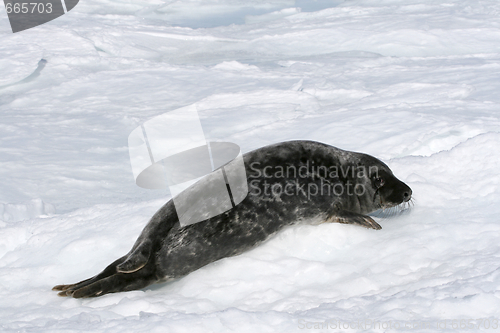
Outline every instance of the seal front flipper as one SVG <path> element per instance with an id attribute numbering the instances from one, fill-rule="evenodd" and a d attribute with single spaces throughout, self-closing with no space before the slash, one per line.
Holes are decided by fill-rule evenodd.
<path id="1" fill-rule="evenodd" d="M 328 222 L 334 222 L 346 224 L 350 224 L 359 225 L 364 227 L 373 229 L 378 230 L 382 229 L 382 227 L 370 217 L 365 215 L 360 214 L 347 211 L 339 210 L 341 211 L 336 211 L 334 215 L 328 219 Z"/>

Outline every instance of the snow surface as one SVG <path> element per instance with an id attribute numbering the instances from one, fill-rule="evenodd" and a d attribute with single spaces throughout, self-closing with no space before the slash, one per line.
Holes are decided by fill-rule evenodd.
<path id="1" fill-rule="evenodd" d="M 423 332 L 492 331 L 500 319 L 500 171 L 500 3 L 496 0 L 358 0 L 344 1 L 126 0 L 84 0 L 65 16 L 35 28 L 12 35 L 5 10 L 0 12 L 0 330 L 4 332 L 335 332 L 331 323 L 378 322 L 380 326 L 354 326 L 340 331 L 388 332 L 405 331 L 405 323 Z M 168 192 L 143 190 L 134 184 L 127 148 L 128 133 L 145 121 L 169 110 L 196 103 L 208 137 L 238 143 L 244 152 L 275 142 L 296 139 L 318 140 L 348 150 L 361 151 L 381 158 L 414 190 L 415 206 L 410 214 L 377 219 L 384 229 L 377 231 L 341 224 L 305 225 L 286 229 L 264 245 L 240 256 L 220 260 L 174 282 L 153 286 L 142 290 L 82 300 L 57 297 L 50 287 L 88 278 L 128 251 L 149 218 L 169 197 Z M 454 320 L 462 320 L 476 329 L 456 328 Z"/>

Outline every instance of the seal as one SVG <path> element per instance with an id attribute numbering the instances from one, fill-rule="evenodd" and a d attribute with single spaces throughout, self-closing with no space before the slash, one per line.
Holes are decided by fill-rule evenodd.
<path id="1" fill-rule="evenodd" d="M 268 146 L 246 153 L 243 157 L 247 177 L 248 193 L 244 200 L 226 212 L 194 224 L 181 226 L 173 201 L 169 201 L 155 213 L 140 235 L 129 253 L 113 262 L 97 275 L 89 279 L 73 284 L 54 286 L 61 296 L 71 296 L 77 298 L 98 296 L 110 293 L 141 289 L 153 283 L 179 278 L 222 258 L 238 255 L 255 247 L 265 241 L 285 227 L 301 223 L 317 224 L 327 222 L 334 222 L 358 225 L 373 229 L 381 229 L 380 225 L 366 214 L 382 209 L 409 205 L 413 193 L 409 187 L 395 177 L 387 165 L 370 155 L 342 150 L 326 144 L 312 141 L 289 141 Z M 214 181 L 209 175 L 185 190 L 193 197 L 213 185 Z"/>

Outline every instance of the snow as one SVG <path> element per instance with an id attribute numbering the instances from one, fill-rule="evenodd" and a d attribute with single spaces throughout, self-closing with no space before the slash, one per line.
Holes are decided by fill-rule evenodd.
<path id="1" fill-rule="evenodd" d="M 500 117 L 498 112 L 500 101 L 500 1 L 449 0 L 253 1 L 85 0 L 64 16 L 40 26 L 12 35 L 5 10 L 0 11 L 0 242 L 0 329 L 6 332 L 243 332 L 338 331 L 341 323 L 340 331 L 393 332 L 420 326 L 424 332 L 489 331 L 498 326 L 500 302 L 500 204 Z M 128 251 L 151 215 L 169 198 L 169 192 L 140 189 L 134 183 L 127 146 L 128 134 L 143 122 L 170 110 L 196 104 L 206 136 L 212 139 L 234 142 L 245 152 L 272 143 L 295 139 L 317 140 L 348 150 L 365 152 L 380 158 L 413 190 L 415 206 L 410 213 L 389 218 L 375 217 L 384 229 L 377 231 L 341 224 L 303 225 L 289 228 L 250 252 L 213 263 L 181 279 L 136 291 L 80 300 L 58 297 L 50 289 L 56 284 L 76 282 L 91 276 Z M 475 330 L 452 326 L 461 320 Z"/>

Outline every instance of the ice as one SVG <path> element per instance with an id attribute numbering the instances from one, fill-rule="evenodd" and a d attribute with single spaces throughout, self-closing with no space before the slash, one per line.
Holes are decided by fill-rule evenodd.
<path id="1" fill-rule="evenodd" d="M 453 319 L 475 326 L 467 331 L 487 331 L 498 324 L 500 303 L 499 187 L 500 143 L 500 31 L 498 25 L 500 2 L 463 0 L 239 1 L 229 0 L 151 1 L 82 0 L 71 12 L 49 23 L 12 35 L 5 11 L 0 11 L 0 329 L 6 332 L 188 332 L 399 331 L 407 324 L 426 332 L 457 332 Z M 245 152 L 279 141 L 302 139 L 318 140 L 344 149 L 368 153 L 381 159 L 413 190 L 414 207 L 408 214 L 375 218 L 384 228 L 378 231 L 340 224 L 304 225 L 288 228 L 252 251 L 208 265 L 181 279 L 135 291 L 82 300 L 57 297 L 50 289 L 57 284 L 74 282 L 90 277 L 130 249 L 148 219 L 171 197 L 168 191 L 143 190 L 135 185 L 128 154 L 127 136 L 142 123 L 165 112 L 195 104 L 207 139 L 235 142 Z M 361 322 L 371 325 L 348 329 L 338 325 Z"/>
<path id="2" fill-rule="evenodd" d="M 55 213 L 55 209 L 53 205 L 49 204 L 45 204 L 41 199 L 32 199 L 29 203 L 25 204 L 0 204 L 0 215 L 3 221 L 16 221 L 33 218 L 44 215 L 49 215 Z"/>
<path id="3" fill-rule="evenodd" d="M 14 41 L 11 37 L 2 47 L 0 55 L 0 71 L 2 74 L 0 80 L 0 88 L 4 88 L 26 78 L 36 70 L 38 63 L 42 57 L 42 49 L 36 45 L 23 44 L 19 43 L 19 40 Z"/>

